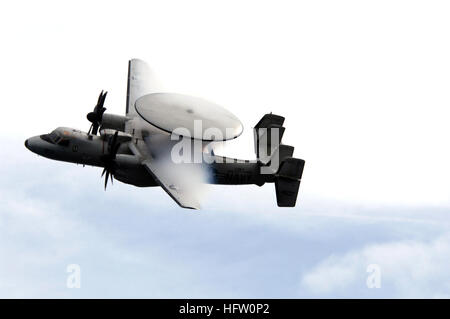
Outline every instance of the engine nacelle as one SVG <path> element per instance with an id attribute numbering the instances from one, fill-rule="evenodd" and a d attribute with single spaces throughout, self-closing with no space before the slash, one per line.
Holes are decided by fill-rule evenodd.
<path id="1" fill-rule="evenodd" d="M 103 127 L 100 131 L 100 135 L 102 138 L 102 139 L 106 141 L 117 133 L 117 142 L 120 143 L 125 143 L 131 141 L 133 137 L 129 134 L 124 132 L 111 129 L 103 129 Z"/>
<path id="2" fill-rule="evenodd" d="M 115 159 L 115 163 L 119 169 L 132 168 L 137 168 L 141 166 L 142 166 L 140 161 L 137 156 L 133 155 L 121 154 L 117 154 Z"/>
<path id="3" fill-rule="evenodd" d="M 114 177 L 121 182 L 133 185 L 140 187 L 158 186 L 158 184 L 141 163 L 137 156 L 124 154 L 117 154 L 116 156 L 115 163 L 116 165 L 114 173 Z"/>
<path id="4" fill-rule="evenodd" d="M 126 116 L 105 113 L 102 115 L 101 124 L 101 128 L 104 129 L 111 129 L 119 131 L 124 131 L 125 129 L 125 124 L 128 119 Z"/>

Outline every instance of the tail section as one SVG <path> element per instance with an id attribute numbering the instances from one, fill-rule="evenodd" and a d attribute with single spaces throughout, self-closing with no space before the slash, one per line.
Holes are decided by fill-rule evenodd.
<path id="1" fill-rule="evenodd" d="M 304 160 L 290 157 L 285 159 L 281 162 L 279 170 L 276 175 L 275 182 L 275 186 L 277 201 L 277 205 L 280 207 L 293 207 L 295 206 L 305 162 Z"/>
<path id="2" fill-rule="evenodd" d="M 262 164 L 262 172 L 275 175 L 275 187 L 278 207 L 293 207 L 295 206 L 305 162 L 301 159 L 293 158 L 294 146 L 280 144 L 285 130 L 283 126 L 285 118 L 281 116 L 273 114 L 265 114 L 254 128 L 254 134 L 255 150 L 258 161 Z"/>
<path id="3" fill-rule="evenodd" d="M 282 163 L 286 158 L 293 157 L 294 147 L 292 146 L 281 144 L 280 143 L 278 150 L 279 162 Z M 275 155 L 272 155 L 272 159 L 274 156 Z"/>
<path id="4" fill-rule="evenodd" d="M 298 189 L 299 189 L 304 167 L 305 167 L 305 161 L 298 158 L 294 158 L 290 157 L 281 162 L 280 169 L 279 169 L 275 179 L 275 189 L 277 196 L 277 202 L 278 206 L 283 207 L 294 207 L 297 200 Z"/>
<path id="5" fill-rule="evenodd" d="M 254 133 L 255 151 L 258 161 L 264 164 L 268 163 L 280 144 L 281 144 L 281 140 L 285 130 L 283 126 L 284 121 L 284 117 L 278 115 L 270 114 L 265 114 L 262 118 L 256 125 L 254 128 Z"/>

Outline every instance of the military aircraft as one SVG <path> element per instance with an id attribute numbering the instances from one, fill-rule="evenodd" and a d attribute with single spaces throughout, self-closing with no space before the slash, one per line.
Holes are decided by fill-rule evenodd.
<path id="1" fill-rule="evenodd" d="M 301 159 L 293 158 L 294 147 L 282 144 L 284 117 L 273 114 L 265 114 L 254 128 L 254 137 L 256 160 L 243 160 L 215 155 L 213 144 L 237 138 L 242 132 L 243 126 L 239 119 L 225 108 L 200 98 L 180 94 L 159 92 L 152 84 L 153 74 L 144 61 L 134 58 L 128 62 L 128 74 L 126 112 L 124 116 L 106 113 L 104 104 L 107 93 L 102 91 L 92 112 L 87 114 L 87 119 L 92 123 L 88 132 L 65 127 L 59 127 L 50 133 L 32 137 L 25 141 L 26 148 L 35 153 L 50 159 L 92 166 L 103 167 L 104 184 L 105 190 L 109 179 L 113 182 L 113 177 L 122 182 L 140 187 L 161 186 L 174 201 L 183 208 L 199 209 L 201 196 L 196 188 L 205 183 L 234 185 L 253 184 L 260 186 L 266 183 L 274 183 L 278 207 L 295 207 L 301 178 L 305 162 Z"/>

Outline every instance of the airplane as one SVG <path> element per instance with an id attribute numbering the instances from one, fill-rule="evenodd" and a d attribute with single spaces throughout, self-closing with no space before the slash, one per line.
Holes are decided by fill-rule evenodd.
<path id="1" fill-rule="evenodd" d="M 140 59 L 131 59 L 128 64 L 127 98 L 125 115 L 120 115 L 107 113 L 104 104 L 107 93 L 102 91 L 92 112 L 87 113 L 87 118 L 91 125 L 88 132 L 66 127 L 58 127 L 50 133 L 32 137 L 24 141 L 27 149 L 41 156 L 55 160 L 99 167 L 103 168 L 104 183 L 105 191 L 109 179 L 140 187 L 160 186 L 182 208 L 199 209 L 201 196 L 196 190 L 200 184 L 216 184 L 239 185 L 252 184 L 260 186 L 274 182 L 278 207 L 295 207 L 305 161 L 293 157 L 294 147 L 282 144 L 281 140 L 285 129 L 283 125 L 285 118 L 271 113 L 263 116 L 254 128 L 254 145 L 257 160 L 243 160 L 215 155 L 213 144 L 234 139 L 241 135 L 243 128 L 242 124 L 236 116 L 221 106 L 200 98 L 175 93 L 159 92 L 152 81 L 153 75 L 147 64 Z M 200 153 L 200 160 L 191 160 Z M 194 147 L 193 153 L 188 147 Z"/>

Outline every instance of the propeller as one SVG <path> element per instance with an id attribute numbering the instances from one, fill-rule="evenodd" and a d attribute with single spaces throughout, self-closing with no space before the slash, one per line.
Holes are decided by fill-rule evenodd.
<path id="1" fill-rule="evenodd" d="M 111 182 L 112 185 L 113 181 L 113 174 L 116 167 L 115 166 L 115 160 L 117 152 L 121 144 L 117 142 L 118 132 L 117 130 L 114 135 L 109 137 L 108 146 L 108 153 L 104 155 L 103 155 L 102 159 L 104 163 L 104 169 L 102 173 L 101 177 L 105 176 L 105 182 L 104 186 L 106 191 L 107 184 L 110 176 Z"/>
<path id="2" fill-rule="evenodd" d="M 99 96 L 96 106 L 95 106 L 93 111 L 87 114 L 87 118 L 92 124 L 89 130 L 88 134 L 93 133 L 91 134 L 97 135 L 98 129 L 101 124 L 103 113 L 107 110 L 105 109 L 107 108 L 103 107 L 107 93 L 102 90 Z"/>

